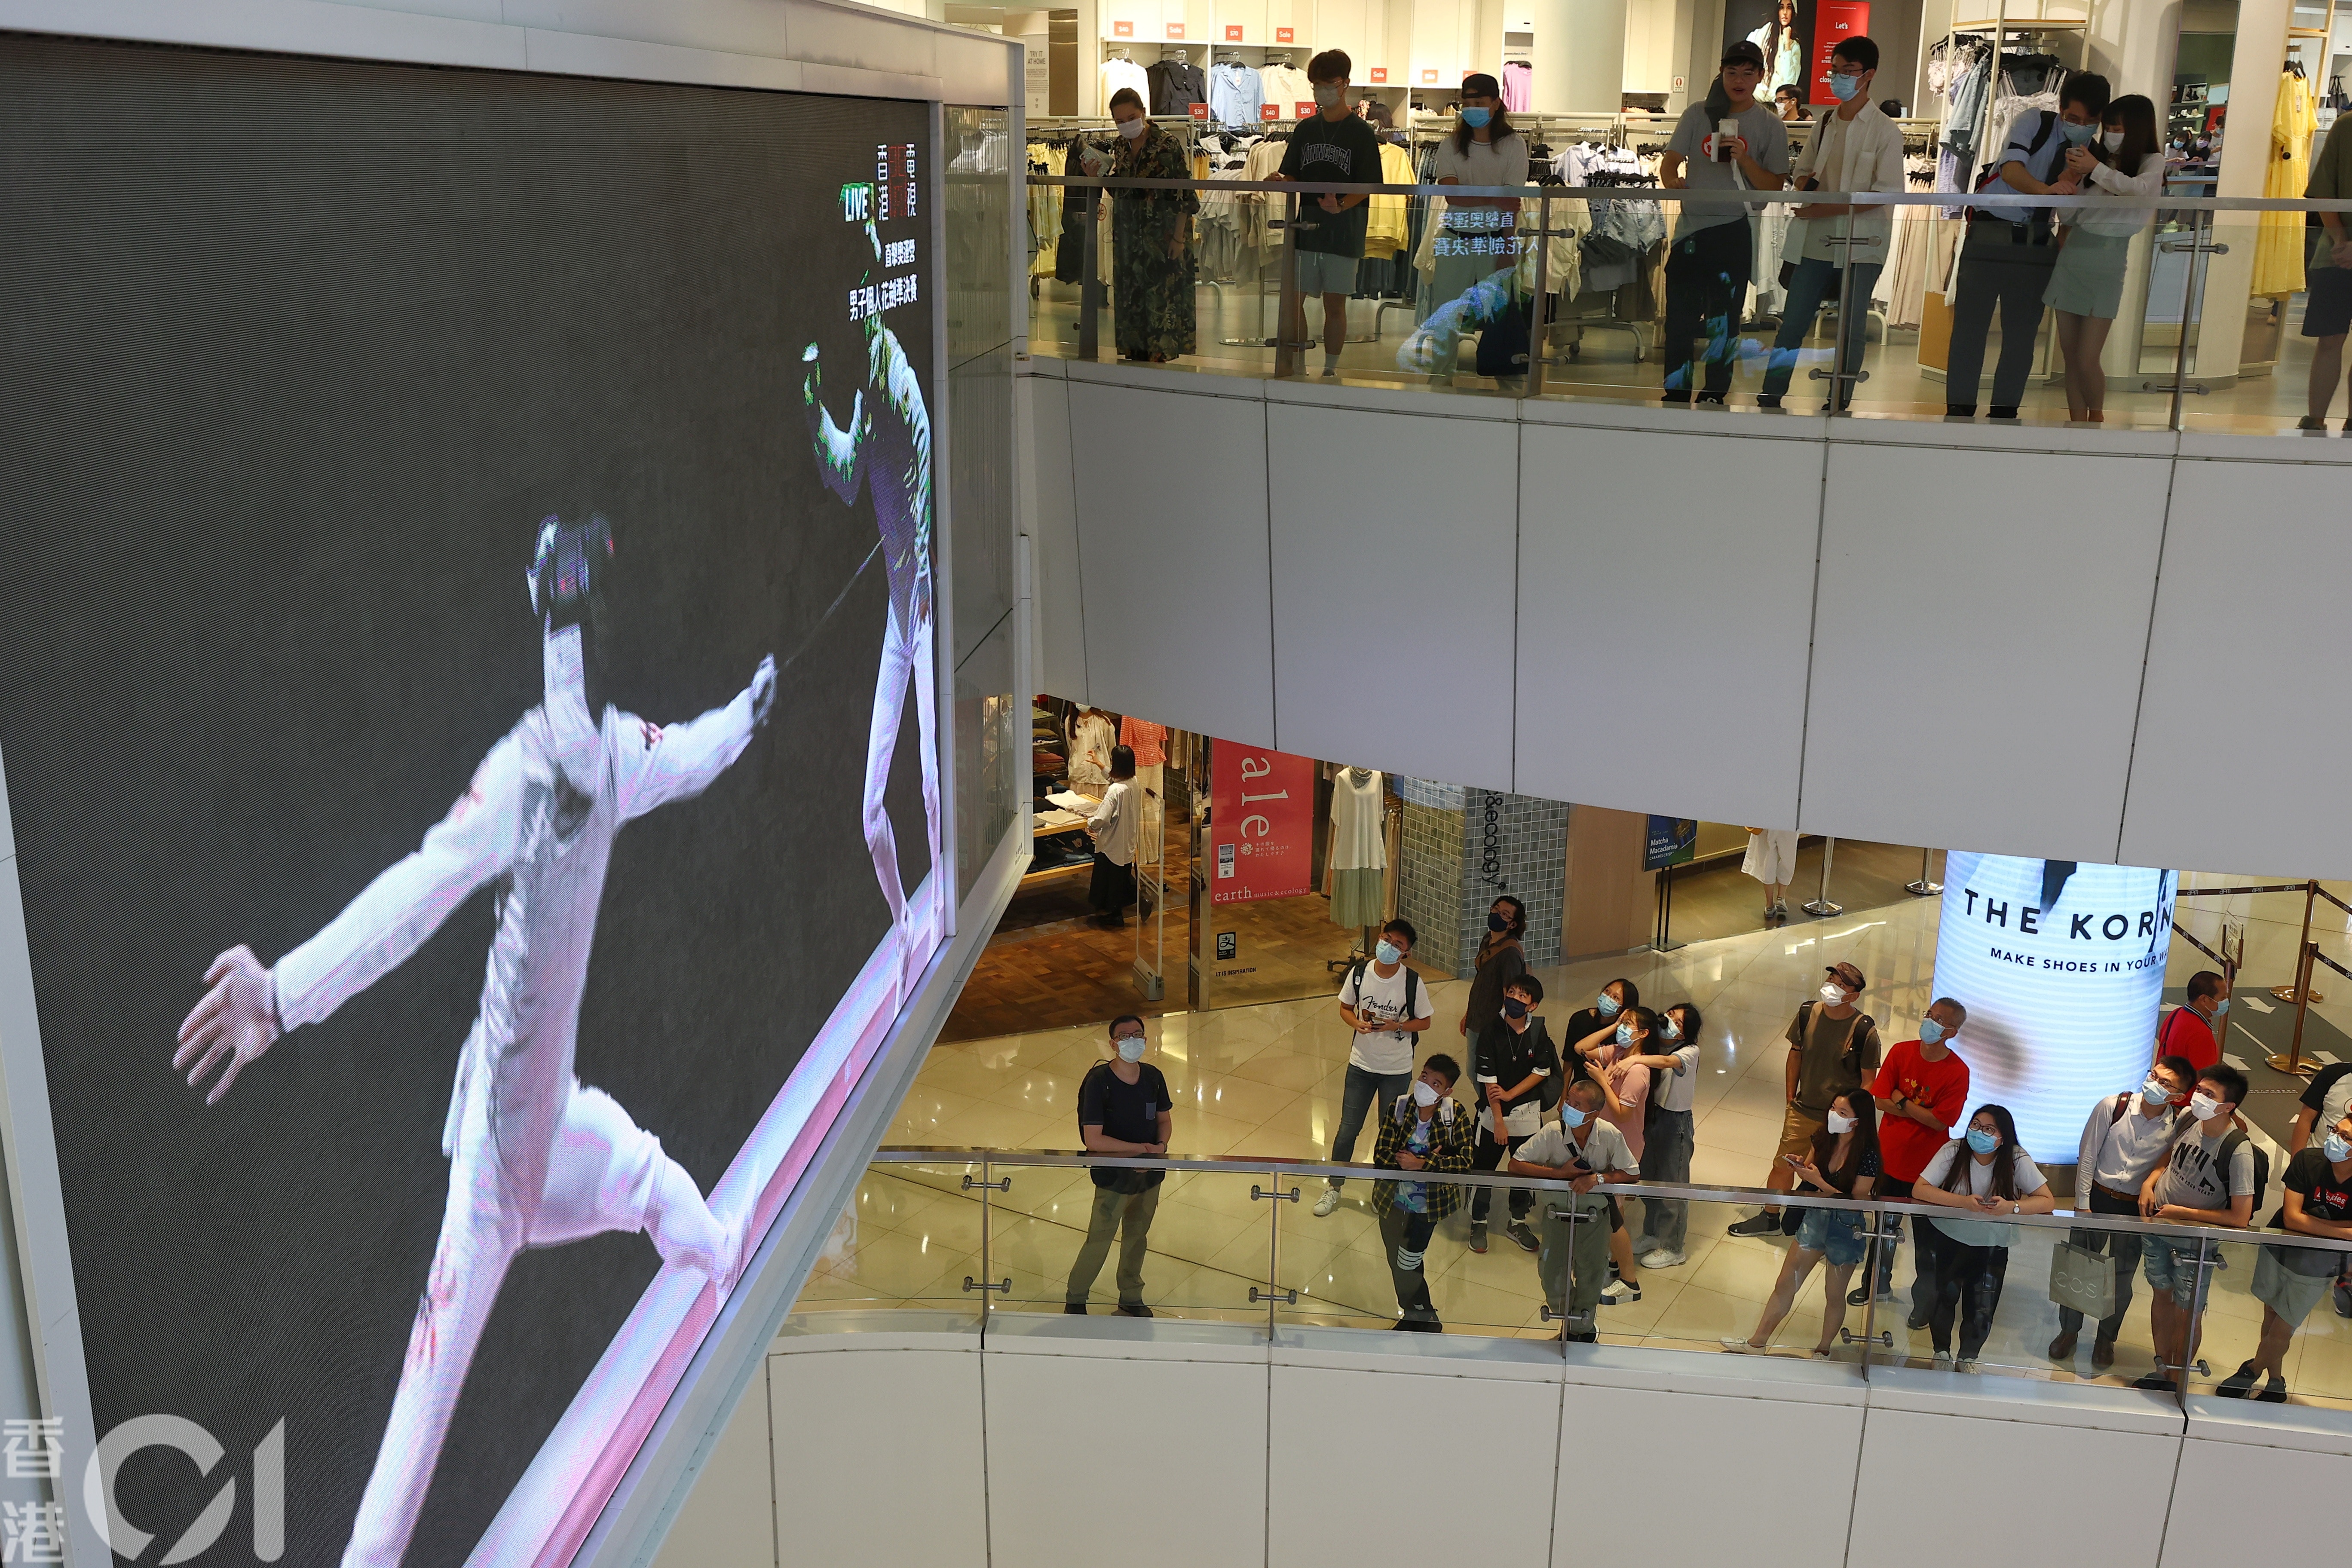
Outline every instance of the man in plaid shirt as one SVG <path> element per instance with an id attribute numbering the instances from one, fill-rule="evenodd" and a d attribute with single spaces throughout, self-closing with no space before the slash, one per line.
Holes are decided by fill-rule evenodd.
<path id="1" fill-rule="evenodd" d="M 1475 1136 L 1475 1118 L 1451 1097 L 1461 1069 L 1452 1058 L 1439 1053 L 1430 1057 L 1409 1089 L 1382 1111 L 1376 1137 L 1374 1164 L 1379 1169 L 1408 1172 L 1463 1172 L 1470 1168 Z M 1401 1312 L 1400 1331 L 1442 1332 L 1423 1269 L 1423 1255 L 1437 1221 L 1459 1207 L 1464 1198 L 1460 1186 L 1413 1180 L 1383 1179 L 1375 1183 L 1372 1200 L 1389 1260 Z"/>

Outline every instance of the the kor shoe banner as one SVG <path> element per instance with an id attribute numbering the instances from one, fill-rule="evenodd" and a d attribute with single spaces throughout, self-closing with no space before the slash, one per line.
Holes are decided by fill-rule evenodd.
<path id="1" fill-rule="evenodd" d="M 1312 889 L 1312 830 L 1316 785 L 1312 760 L 1216 740 L 1212 753 L 1211 872 L 1209 881 L 1213 903 L 1223 904 L 1305 894 Z"/>
<path id="2" fill-rule="evenodd" d="M 943 787 L 934 723 L 932 110 L 929 105 L 81 44 L 0 38 L 0 752 L 15 861 L 0 861 L 0 1061 L 45 1404 L 37 1452 L 56 1462 L 41 1523 L 73 1538 L 78 1563 L 562 1563 L 583 1540 L 940 938 Z"/>
<path id="3" fill-rule="evenodd" d="M 1995 1101 L 2012 1111 L 2021 1143 L 2037 1162 L 2072 1163 L 2084 1119 L 2096 1099 L 2139 1085 L 2150 1062 L 2171 931 L 2178 876 L 2171 871 L 2106 864 L 2053 861 L 1952 851 L 1945 870 L 1933 991 L 1959 1000 L 1969 1014 L 1955 1047 L 1969 1066 L 1971 1106 Z"/>

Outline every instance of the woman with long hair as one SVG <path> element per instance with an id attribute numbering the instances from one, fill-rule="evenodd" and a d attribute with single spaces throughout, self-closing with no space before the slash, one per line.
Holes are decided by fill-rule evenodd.
<path id="1" fill-rule="evenodd" d="M 1487 922 L 1488 930 L 1477 947 L 1473 980 L 1458 1027 L 1465 1040 L 1465 1082 L 1475 1089 L 1479 1076 L 1478 1040 L 1499 1026 L 1508 985 L 1528 971 L 1524 943 L 1528 921 L 1523 901 L 1507 893 L 1492 901 Z"/>
<path id="2" fill-rule="evenodd" d="M 1438 187 L 1510 187 L 1527 184 L 1529 166 L 1528 141 L 1509 123 L 1499 81 L 1483 71 L 1463 79 L 1454 132 L 1438 142 L 1432 156 L 1428 179 Z M 1420 321 L 1468 293 L 1495 273 L 1517 268 L 1517 198 L 1461 196 L 1445 192 L 1445 202 L 1431 247 L 1433 264 L 1429 292 L 1418 314 Z M 1451 376 L 1459 339 L 1440 357 L 1438 374 Z"/>
<path id="3" fill-rule="evenodd" d="M 2012 1115 L 2001 1105 L 1987 1103 L 1971 1114 L 1963 1138 L 1948 1142 L 1927 1164 L 1913 1189 L 1913 1201 L 1952 1212 L 1921 1221 L 1922 1233 L 1931 1227 L 1941 1236 L 1935 1250 L 1935 1300 L 1927 1321 L 1937 1365 L 1973 1373 L 2000 1300 L 2015 1226 L 1987 1216 L 2050 1213 L 2057 1205 L 2044 1178 L 2019 1144 Z M 1956 1367 L 1950 1351 L 1955 1315 L 1959 1321 L 1959 1351 Z"/>
<path id="4" fill-rule="evenodd" d="M 2081 194 L 2089 200 L 2115 205 L 2112 211 L 2092 205 L 2061 214 L 2065 237 L 2042 299 L 2055 311 L 2055 334 L 2063 355 L 2070 421 L 2103 423 L 2105 379 L 2101 362 L 2104 346 L 2120 305 L 2128 252 L 2134 236 L 2154 220 L 2151 205 L 2124 206 L 2124 201 L 2144 202 L 2162 193 L 2166 162 L 2152 100 L 2135 94 L 2114 100 L 2105 111 L 2100 136 L 2091 144 L 2068 151 L 2064 172 L 2079 180 Z"/>
<path id="5" fill-rule="evenodd" d="M 1866 1251 L 1861 1211 L 1808 1208 L 1754 1332 L 1746 1339 L 1725 1338 L 1722 1346 L 1734 1353 L 1762 1352 L 1818 1261 L 1828 1259 L 1821 1332 L 1812 1358 L 1829 1360 L 1845 1319 L 1847 1278 Z M 1874 1101 L 1866 1094 L 1835 1096 L 1828 1110 L 1824 1130 L 1815 1134 L 1806 1156 L 1786 1156 L 1801 1185 L 1828 1197 L 1862 1199 L 1871 1196 L 1882 1170 Z"/>
<path id="6" fill-rule="evenodd" d="M 1798 0 L 1778 0 L 1772 20 L 1748 35 L 1749 41 L 1756 43 L 1763 52 L 1767 68 L 1766 93 L 1777 98 L 1779 89 L 1785 85 L 1797 87 L 1801 94 L 1807 77 L 1806 45 L 1797 33 Z"/>

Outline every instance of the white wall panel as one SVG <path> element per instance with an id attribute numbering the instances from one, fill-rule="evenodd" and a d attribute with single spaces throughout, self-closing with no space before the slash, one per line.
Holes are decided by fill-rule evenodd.
<path id="1" fill-rule="evenodd" d="M 1086 676 L 1091 702 L 1223 739 L 1271 746 L 1275 734 L 1266 500 L 1265 407 L 1261 402 L 1074 381 L 1068 386 L 1075 504 L 1086 616 Z"/>
<path id="2" fill-rule="evenodd" d="M 1520 530 L 1516 789 L 1523 794 L 1597 805 L 1780 826 L 1794 826 L 1803 737 L 1807 645 L 1821 486 L 1821 448 L 1816 443 L 1529 425 L 1525 426 Z M 1634 764 L 1608 737 L 1676 735 L 1698 739 L 1711 765 L 1696 770 Z"/>
<path id="3" fill-rule="evenodd" d="M 2352 1479 L 2352 1412 L 2305 1405 L 2265 1406 L 2200 1395 L 2190 1400 L 2189 1425 L 2167 1523 L 2160 1568 L 2200 1568 L 2246 1554 L 2248 1512 L 2255 1513 L 2259 1556 L 2265 1562 L 2318 1561 L 2342 1555 L 2345 1528 L 2342 1500 Z M 2245 1500 L 2247 1510 L 2231 1510 L 2224 1500 Z"/>
<path id="4" fill-rule="evenodd" d="M 973 1351 L 887 1349 L 801 1350 L 767 1358 L 775 1485 L 774 1533 L 782 1568 L 987 1568 L 987 1517 L 982 1450 L 981 1354 Z M 920 1506 L 905 1506 L 908 1488 L 919 1487 Z"/>
<path id="5" fill-rule="evenodd" d="M 1563 1415 L 1562 1483 L 1557 1500 L 1552 1568 L 1596 1568 L 1604 1564 L 1738 1564 L 1740 1568 L 1815 1568 L 1837 1563 L 1864 1426 L 1863 1406 L 1759 1397 L 1727 1398 L 1570 1383 Z M 1621 1480 L 1669 1455 L 1674 1475 L 1704 1480 L 1697 1489 L 1610 1483 L 1604 1490 L 1570 1484 L 1570 1478 L 1616 1471 Z"/>
<path id="6" fill-rule="evenodd" d="M 1071 452 L 1067 384 L 1058 376 L 1027 375 L 1015 377 L 1016 410 L 1024 428 L 1023 484 L 1026 502 L 1021 526 L 1032 536 L 1035 604 L 1035 678 L 1041 691 L 1075 700 L 1087 700 L 1083 590 Z"/>
<path id="7" fill-rule="evenodd" d="M 2011 454 L 1832 444 L 1827 470 L 1800 827 L 1840 836 L 2094 860 L 2115 859 L 2171 466 L 2161 459 Z"/>
<path id="8" fill-rule="evenodd" d="M 773 1528 L 776 1479 L 769 1442 L 770 1405 L 764 1364 L 741 1396 L 733 1414 L 698 1473 L 654 1559 L 653 1568 L 773 1568 L 777 1557 Z"/>
<path id="9" fill-rule="evenodd" d="M 1982 1568 L 1989 1556 L 2040 1564 L 2081 1563 L 2137 1567 L 2156 1561 L 2166 1524 L 2161 1498 L 2173 1473 L 2179 1436 L 1884 1409 L 1873 1405 L 1865 1424 L 1859 1479 L 1853 1489 L 1848 1568 L 1885 1563 L 1909 1568 Z"/>
<path id="10" fill-rule="evenodd" d="M 1517 423 L 1307 406 L 1286 402 L 1267 405 L 1273 626 L 1277 746 L 1287 752 L 1455 784 L 1507 789 L 1511 780 L 1512 702 L 1509 666 L 1517 502 Z"/>
<path id="11" fill-rule="evenodd" d="M 2352 833 L 2342 815 L 2343 781 L 2352 766 L 2352 529 L 2346 526 L 2347 474 L 2337 467 L 2181 460 L 2176 469 L 2119 859 L 2133 863 L 2321 877 L 2352 875 Z M 2246 743 L 2276 747 L 2272 764 L 2250 774 L 2238 752 Z"/>
<path id="12" fill-rule="evenodd" d="M 1431 1537 L 1403 1523 L 1411 1505 L 1401 1493 L 1399 1464 L 1370 1461 L 1368 1451 L 1341 1438 L 1349 1433 L 1371 1442 L 1439 1433 L 1476 1434 L 1465 1466 L 1438 1458 L 1434 1474 L 1447 1474 L 1444 1536 L 1473 1561 L 1533 1565 L 1546 1562 L 1553 1531 L 1550 1513 L 1561 1391 L 1559 1383 L 1312 1369 L 1276 1364 L 1272 1371 L 1266 1560 L 1284 1568 L 1423 1568 L 1458 1553 L 1433 1552 Z"/>
<path id="13" fill-rule="evenodd" d="M 993 1561 L 1030 1568 L 1093 1568 L 1108 1562 L 1140 1568 L 1234 1568 L 1265 1563 L 1267 1367 L 1226 1362 L 1113 1359 L 1066 1354 L 1007 1353 L 987 1357 L 987 1456 Z"/>

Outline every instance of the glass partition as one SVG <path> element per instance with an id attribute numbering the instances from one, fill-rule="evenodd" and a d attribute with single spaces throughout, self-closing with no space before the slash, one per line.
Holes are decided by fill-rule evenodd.
<path id="1" fill-rule="evenodd" d="M 977 1299 L 961 1287 L 964 1276 L 978 1272 L 981 1204 L 964 1184 L 981 1179 L 981 1162 L 950 1159 L 935 1163 L 878 1162 L 868 1167 L 830 1231 L 793 1310 L 797 1313 L 895 1309 L 970 1308 L 978 1311 Z"/>

